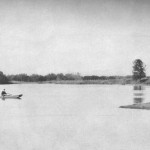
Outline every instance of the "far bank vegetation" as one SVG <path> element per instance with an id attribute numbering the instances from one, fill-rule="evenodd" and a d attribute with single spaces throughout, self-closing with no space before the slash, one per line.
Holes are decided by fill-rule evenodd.
<path id="1" fill-rule="evenodd" d="M 56 74 L 54 73 L 50 73 L 46 75 L 42 75 L 36 74 L 28 75 L 24 73 L 20 74 L 12 75 L 8 75 L 2 74 L 4 73 L 0 71 L 0 84 L 17 83 L 45 83 L 64 84 L 120 84 L 124 85 L 127 84 L 131 84 L 140 83 L 150 85 L 150 77 L 146 77 L 145 69 L 146 67 L 144 63 L 140 59 L 136 59 L 133 63 L 133 73 L 132 75 L 122 76 L 99 76 L 95 75 L 81 76 L 80 73 L 70 73 L 66 74 L 60 73 Z"/>
<path id="2" fill-rule="evenodd" d="M 94 75 L 88 76 L 81 76 L 79 73 L 75 74 L 65 74 L 61 73 L 57 74 L 51 73 L 52 74 L 42 75 L 35 74 L 29 75 L 25 74 L 9 75 L 7 77 L 10 82 L 15 83 L 24 83 L 24 82 L 28 83 L 32 82 L 41 83 L 47 83 L 64 84 L 124 84 L 132 84 L 136 81 L 133 80 L 131 75 L 125 76 L 98 76 Z M 150 84 L 150 81 L 147 81 L 147 84 Z"/>

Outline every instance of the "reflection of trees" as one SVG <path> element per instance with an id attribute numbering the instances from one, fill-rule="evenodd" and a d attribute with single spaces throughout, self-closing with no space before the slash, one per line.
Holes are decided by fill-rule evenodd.
<path id="1" fill-rule="evenodd" d="M 134 85 L 134 89 L 133 87 L 134 91 L 134 99 L 133 99 L 135 104 L 140 103 L 142 103 L 144 99 L 144 87 L 141 85 Z"/>

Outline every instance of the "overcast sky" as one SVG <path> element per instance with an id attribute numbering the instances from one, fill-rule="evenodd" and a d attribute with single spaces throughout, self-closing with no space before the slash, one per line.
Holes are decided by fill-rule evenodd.
<path id="1" fill-rule="evenodd" d="M 150 59 L 149 55 L 150 47 L 150 2 L 143 0 L 0 0 L 0 70 L 7 74 L 12 74 L 25 73 L 29 74 L 36 73 L 40 74 L 57 73 L 61 72 L 64 73 L 74 73 L 78 72 L 84 75 L 89 75 L 93 74 L 98 75 L 127 75 L 132 73 L 132 63 L 134 59 L 139 58 L 147 65 L 147 74 L 150 75 Z"/>

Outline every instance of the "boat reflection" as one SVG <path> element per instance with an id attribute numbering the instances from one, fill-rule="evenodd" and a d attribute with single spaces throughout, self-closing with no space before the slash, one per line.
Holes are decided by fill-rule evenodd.
<path id="1" fill-rule="evenodd" d="M 8 99 L 17 100 L 23 100 L 19 97 L 15 97 L 17 98 L 0 98 L 4 101 Z"/>

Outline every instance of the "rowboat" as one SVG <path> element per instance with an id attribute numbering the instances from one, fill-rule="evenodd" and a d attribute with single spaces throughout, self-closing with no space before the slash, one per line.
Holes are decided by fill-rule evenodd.
<path id="1" fill-rule="evenodd" d="M 17 95 L 10 95 L 0 96 L 0 98 L 5 99 L 20 99 L 23 95 L 24 94 L 21 94 Z"/>

